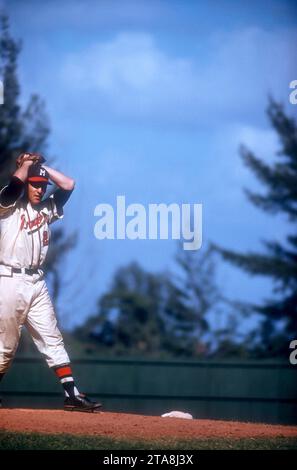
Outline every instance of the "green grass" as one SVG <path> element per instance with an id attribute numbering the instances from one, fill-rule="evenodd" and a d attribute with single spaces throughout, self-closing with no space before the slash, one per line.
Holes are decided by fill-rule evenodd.
<path id="1" fill-rule="evenodd" d="M 76 436 L 64 434 L 54 435 L 48 435 L 33 433 L 17 433 L 0 431 L 0 450 L 142 450 L 165 450 L 169 449 L 176 450 L 195 450 L 223 450 L 221 449 L 233 450 L 297 450 L 297 438 L 285 438 L 281 437 L 268 439 L 269 438 L 261 438 L 257 439 L 253 438 L 233 439 L 219 438 L 182 440 L 166 439 L 152 440 L 148 441 L 116 439 L 107 437 L 95 436 Z"/>

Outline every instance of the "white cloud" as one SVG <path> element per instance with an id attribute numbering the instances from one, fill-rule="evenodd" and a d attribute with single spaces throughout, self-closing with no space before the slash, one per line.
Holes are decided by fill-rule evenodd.
<path id="1" fill-rule="evenodd" d="M 200 56 L 195 55 L 193 50 L 191 57 L 174 57 L 159 48 L 153 36 L 147 33 L 123 32 L 107 42 L 99 42 L 91 45 L 81 52 L 68 54 L 60 73 L 63 84 L 70 92 L 78 94 L 81 101 L 87 104 L 96 101 L 102 105 L 105 113 L 128 118 L 145 118 L 190 124 L 217 123 L 223 120 L 249 120 L 252 114 L 255 120 L 255 111 L 260 109 L 262 121 L 268 93 L 282 98 L 288 94 L 287 86 L 293 74 L 293 40 L 297 38 L 296 31 L 284 33 L 266 32 L 257 28 L 251 28 L 238 32 L 215 34 L 208 49 Z"/>
<path id="2" fill-rule="evenodd" d="M 71 75 L 73 85 L 84 88 L 96 88 L 105 92 L 112 92 L 123 86 L 136 90 L 143 89 L 153 85 L 157 77 L 162 59 L 154 48 L 152 40 L 150 36 L 145 34 L 133 34 L 125 33 L 119 35 L 115 40 L 109 43 L 92 45 L 82 56 L 78 57 L 74 55 L 67 60 L 64 71 L 67 80 Z"/>
<path id="3" fill-rule="evenodd" d="M 168 106 L 172 108 L 177 106 L 179 101 L 183 106 L 192 96 L 194 82 L 189 91 L 189 83 L 193 74 L 190 60 L 170 58 L 158 49 L 151 35 L 143 33 L 121 33 L 113 41 L 106 43 L 100 43 L 93 45 L 81 54 L 73 54 L 68 57 L 61 72 L 62 80 L 74 90 L 78 92 L 91 92 L 95 94 L 94 98 L 104 97 L 108 102 L 110 108 L 114 113 L 145 116 L 160 112 L 164 112 Z M 188 88 L 183 88 L 186 83 Z"/>

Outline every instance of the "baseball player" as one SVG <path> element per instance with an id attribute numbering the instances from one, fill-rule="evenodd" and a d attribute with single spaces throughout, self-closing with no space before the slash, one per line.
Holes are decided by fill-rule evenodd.
<path id="1" fill-rule="evenodd" d="M 43 275 L 42 266 L 46 257 L 50 238 L 50 224 L 63 217 L 63 207 L 69 198 L 74 188 L 74 180 L 58 171 L 43 165 L 45 159 L 39 155 L 27 153 L 21 155 L 17 160 L 17 168 L 8 185 L 3 188 L 0 193 L 0 382 L 4 376 L 12 362 L 18 345 L 23 325 L 28 329 L 35 344 L 44 357 L 49 367 L 53 369 L 56 375 L 60 380 L 65 392 L 64 410 L 74 411 L 95 411 L 102 407 L 100 403 L 94 402 L 78 391 L 73 378 L 69 357 L 65 349 L 62 336 L 58 328 L 55 314 Z M 49 180 L 56 184 L 57 189 L 50 197 L 43 199 Z"/>

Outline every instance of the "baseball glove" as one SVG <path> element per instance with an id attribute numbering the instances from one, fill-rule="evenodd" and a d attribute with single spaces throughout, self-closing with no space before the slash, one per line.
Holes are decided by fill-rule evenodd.
<path id="1" fill-rule="evenodd" d="M 45 158 L 41 155 L 36 153 L 27 153 L 29 152 L 20 154 L 16 161 L 16 164 L 17 168 L 20 168 L 26 160 L 27 161 L 33 161 L 33 165 L 34 164 L 38 163 L 41 164 L 45 162 Z"/>

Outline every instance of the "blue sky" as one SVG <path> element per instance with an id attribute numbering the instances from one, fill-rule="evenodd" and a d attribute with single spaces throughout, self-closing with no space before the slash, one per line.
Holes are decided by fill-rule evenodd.
<path id="1" fill-rule="evenodd" d="M 243 187 L 259 188 L 258 184 L 239 158 L 238 149 L 242 142 L 268 162 L 272 162 L 279 145 L 265 114 L 268 93 L 284 104 L 289 113 L 296 116 L 296 108 L 288 102 L 290 80 L 297 79 L 296 55 L 297 33 L 297 2 L 277 0 L 255 1 L 195 1 L 111 0 L 25 1 L 2 1 L 10 17 L 13 34 L 24 42 L 18 69 L 24 103 L 34 91 L 44 98 L 51 123 L 49 155 L 56 156 L 58 168 L 76 178 L 77 187 L 68 205 L 63 223 L 66 231 L 79 231 L 79 244 L 69 257 L 65 266 L 66 285 L 60 301 L 64 325 L 69 327 L 79 323 L 93 311 L 98 296 L 108 287 L 115 269 L 134 259 L 149 270 L 174 269 L 173 258 L 177 244 L 172 241 L 97 241 L 93 235 L 95 206 L 102 201 L 115 205 L 116 195 L 124 194 L 128 203 L 203 203 L 203 248 L 211 240 L 228 247 L 243 250 L 260 249 L 260 239 L 282 239 L 287 231 L 285 220 L 267 216 L 249 204 L 243 193 Z M 270 294 L 271 282 L 260 278 L 251 278 L 232 267 L 222 264 L 218 268 L 218 282 L 225 294 L 234 299 L 258 301 Z"/>

